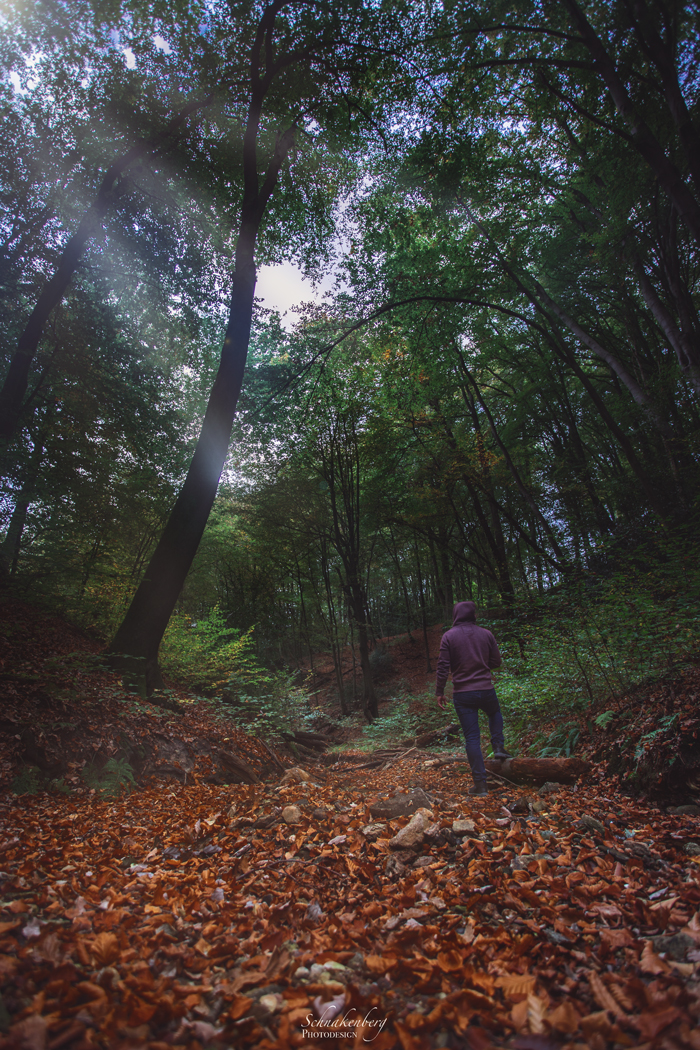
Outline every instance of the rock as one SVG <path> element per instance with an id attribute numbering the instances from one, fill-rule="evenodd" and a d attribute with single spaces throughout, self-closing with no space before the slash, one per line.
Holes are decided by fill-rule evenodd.
<path id="1" fill-rule="evenodd" d="M 587 814 L 584 814 L 578 822 L 578 826 L 585 831 L 592 832 L 602 835 L 605 833 L 605 827 L 601 822 Z"/>
<path id="2" fill-rule="evenodd" d="M 280 782 L 283 785 L 291 783 L 303 783 L 311 780 L 310 775 L 305 770 L 300 767 L 292 767 L 286 771 Z"/>
<path id="3" fill-rule="evenodd" d="M 335 979 L 329 972 L 324 970 L 319 982 L 324 985 L 329 990 L 333 992 L 345 992 L 345 986 L 342 982 Z"/>
<path id="4" fill-rule="evenodd" d="M 370 815 L 376 819 L 394 819 L 400 816 L 405 816 L 413 814 L 420 808 L 428 808 L 431 804 L 431 800 L 422 789 L 418 788 L 406 794 L 397 794 L 393 798 L 383 799 L 370 806 Z"/>
<path id="5" fill-rule="evenodd" d="M 531 800 L 528 796 L 518 798 L 511 808 L 512 813 L 519 814 L 523 814 L 528 813 Z"/>
<path id="6" fill-rule="evenodd" d="M 445 832 L 439 822 L 435 822 L 428 827 L 425 832 L 425 841 L 431 845 L 437 847 L 443 844 L 446 840 Z"/>
<path id="7" fill-rule="evenodd" d="M 384 873 L 387 878 L 395 877 L 399 878 L 403 876 L 406 870 L 406 865 L 401 862 L 396 856 L 390 856 L 387 860 L 384 867 Z"/>
<path id="8" fill-rule="evenodd" d="M 386 830 L 386 824 L 374 822 L 364 826 L 360 829 L 361 833 L 368 842 L 374 842 L 381 837 Z"/>
<path id="9" fill-rule="evenodd" d="M 261 1023 L 265 1023 L 277 1012 L 284 1006 L 285 1001 L 282 995 L 277 991 L 273 992 L 262 989 L 263 994 L 253 995 L 250 996 L 256 1000 L 249 1012 L 250 1016 Z"/>
<path id="10" fill-rule="evenodd" d="M 415 852 L 411 851 L 402 851 L 387 857 L 384 868 L 384 872 L 387 877 L 400 877 L 404 875 L 409 864 L 412 864 L 415 859 Z"/>
<path id="11" fill-rule="evenodd" d="M 319 923 L 325 914 L 317 902 L 313 901 L 307 907 L 305 915 L 305 921 L 312 923 Z"/>
<path id="12" fill-rule="evenodd" d="M 664 953 L 674 961 L 681 962 L 685 959 L 687 951 L 695 947 L 695 942 L 693 938 L 687 934 L 682 933 L 678 933 L 673 935 L 659 935 L 650 938 L 656 952 L 659 953 Z"/>
<path id="13" fill-rule="evenodd" d="M 290 825 L 300 823 L 302 816 L 302 811 L 297 805 L 287 805 L 282 811 L 282 818 L 284 822 Z"/>
<path id="14" fill-rule="evenodd" d="M 317 807 L 312 811 L 311 815 L 314 820 L 323 820 L 327 818 L 329 814 L 329 810 L 322 807 Z"/>
<path id="15" fill-rule="evenodd" d="M 555 782 L 547 782 L 539 788 L 538 795 L 545 796 L 549 794 L 558 792 L 562 790 L 562 785 Z"/>
<path id="16" fill-rule="evenodd" d="M 331 1025 L 335 1018 L 341 1015 L 347 1001 L 347 997 L 343 988 L 340 986 L 340 994 L 336 995 L 329 1001 L 324 1001 L 321 996 L 314 998 L 313 1003 L 314 1010 L 317 1016 L 324 1026 Z M 330 1028 L 325 1028 L 325 1030 L 334 1033 L 334 1029 Z"/>
<path id="17" fill-rule="evenodd" d="M 456 835 L 472 835 L 475 831 L 475 822 L 470 819 L 455 819 L 452 824 L 452 832 Z"/>
<path id="18" fill-rule="evenodd" d="M 532 804 L 532 808 L 533 812 L 537 813 L 541 813 L 547 810 L 548 806 L 546 802 L 542 799 L 536 799 Z"/>
<path id="19" fill-rule="evenodd" d="M 262 995 L 258 1001 L 259 1006 L 263 1007 L 269 1014 L 273 1014 L 277 1012 L 281 1009 L 285 1002 L 284 998 L 280 995 L 276 993 Z"/>
<path id="20" fill-rule="evenodd" d="M 413 863 L 412 867 L 415 869 L 419 869 L 427 867 L 433 863 L 434 859 L 431 855 L 424 855 L 417 858 Z"/>
<path id="21" fill-rule="evenodd" d="M 689 842 L 684 845 L 683 850 L 684 853 L 689 856 L 700 856 L 700 845 L 694 842 Z"/>
<path id="22" fill-rule="evenodd" d="M 700 815 L 700 806 L 694 805 L 682 805 L 677 807 L 668 809 L 668 812 L 677 815 Z"/>
<path id="23" fill-rule="evenodd" d="M 430 809 L 420 808 L 414 814 L 408 824 L 397 833 L 389 842 L 389 847 L 394 850 L 418 850 L 423 843 L 426 831 L 433 821 L 434 815 Z"/>

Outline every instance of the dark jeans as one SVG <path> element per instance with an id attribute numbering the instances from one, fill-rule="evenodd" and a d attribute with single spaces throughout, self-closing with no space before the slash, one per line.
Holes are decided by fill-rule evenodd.
<path id="1" fill-rule="evenodd" d="M 491 689 L 457 692 L 453 694 L 453 703 L 463 731 L 465 742 L 465 747 L 474 782 L 486 782 L 486 773 L 480 743 L 479 720 L 479 710 L 484 710 L 488 717 L 491 740 L 494 751 L 504 749 L 503 720 L 495 689 Z"/>

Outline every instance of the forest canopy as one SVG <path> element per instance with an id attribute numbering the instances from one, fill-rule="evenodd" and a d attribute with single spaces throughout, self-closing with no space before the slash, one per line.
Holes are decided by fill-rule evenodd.
<path id="1" fill-rule="evenodd" d="M 270 670 L 307 673 L 319 651 L 332 653 L 341 710 L 378 714 L 375 680 L 389 636 L 422 631 L 429 670 L 428 625 L 450 620 L 453 601 L 473 597 L 488 618 L 499 619 L 514 662 L 528 663 L 534 623 L 574 657 L 576 690 L 592 693 L 595 675 L 612 688 L 686 654 L 695 626 L 700 370 L 700 96 L 697 15 L 694 5 L 653 0 L 579 3 L 387 2 L 159 3 L 44 0 L 31 6 L 8 0 L 1 10 L 0 254 L 2 583 L 57 605 L 104 640 L 112 664 L 158 688 L 189 630 Z M 333 290 L 305 305 L 292 326 L 254 297 L 257 268 L 288 261 Z M 342 652 L 352 646 L 353 680 L 343 679 Z M 638 642 L 657 614 L 657 640 Z M 215 670 L 198 688 L 222 686 Z"/>

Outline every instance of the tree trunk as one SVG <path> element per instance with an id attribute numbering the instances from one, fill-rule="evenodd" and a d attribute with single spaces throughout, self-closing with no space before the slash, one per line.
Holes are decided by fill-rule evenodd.
<path id="1" fill-rule="evenodd" d="M 369 649 L 365 598 L 362 588 L 357 581 L 357 575 L 354 580 L 351 576 L 347 590 L 350 601 L 353 615 L 357 625 L 360 659 L 363 681 L 363 712 L 368 722 L 372 722 L 378 715 L 378 703 L 374 689 L 372 671 L 369 659 Z"/>
<path id="2" fill-rule="evenodd" d="M 201 540 L 215 496 L 228 450 L 232 425 L 242 384 L 251 329 L 256 274 L 254 253 L 257 235 L 269 200 L 277 184 L 280 170 L 294 141 L 296 128 L 292 127 L 279 136 L 262 188 L 258 178 L 257 139 L 265 96 L 275 74 L 269 70 L 261 80 L 258 68 L 263 41 L 271 38 L 279 2 L 267 7 L 260 21 L 252 55 L 252 90 L 243 142 L 244 188 L 229 317 L 218 371 L 210 396 L 200 434 L 185 482 L 127 613 L 108 649 L 111 666 L 137 678 L 139 686 L 148 692 L 163 685 L 157 660 L 161 640 Z"/>
<path id="3" fill-rule="evenodd" d="M 422 631 L 424 642 L 426 658 L 426 667 L 427 673 L 432 673 L 429 641 L 428 639 L 426 615 L 426 604 L 423 583 L 422 570 L 419 555 L 417 538 L 414 535 L 414 544 L 418 581 Z"/>
<path id="4" fill-rule="evenodd" d="M 345 697 L 342 667 L 342 655 L 338 638 L 337 621 L 333 599 L 330 571 L 328 564 L 325 542 L 321 542 L 321 567 L 326 595 L 326 603 L 328 611 L 328 630 L 331 647 L 337 687 L 342 716 L 346 716 L 348 713 Z"/>
<path id="5" fill-rule="evenodd" d="M 44 441 L 50 425 L 51 409 L 49 409 L 40 433 L 36 437 L 33 449 L 21 490 L 18 494 L 5 538 L 0 546 L 0 577 L 16 574 L 21 547 L 21 541 L 25 526 L 28 508 L 36 496 L 37 485 L 44 449 Z"/>
<path id="6" fill-rule="evenodd" d="M 231 429 L 243 378 L 252 318 L 255 282 L 253 251 L 256 230 L 251 230 L 242 245 L 239 237 L 231 310 L 219 369 L 210 397 L 200 435 L 188 473 L 165 528 L 127 613 L 109 648 L 112 666 L 137 674 L 145 672 L 147 692 L 162 685 L 157 659 L 159 645 L 199 545 L 215 496 L 228 449 Z"/>

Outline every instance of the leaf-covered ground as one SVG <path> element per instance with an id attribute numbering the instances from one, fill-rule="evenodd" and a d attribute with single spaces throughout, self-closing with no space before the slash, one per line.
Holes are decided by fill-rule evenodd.
<path id="1" fill-rule="evenodd" d="M 470 799 L 465 767 L 429 768 L 406 762 L 385 772 L 323 773 L 324 782 L 219 787 L 200 783 L 142 789 L 111 803 L 83 789 L 74 795 L 3 796 L 0 806 L 2 1047 L 81 1050 L 91 1047 L 256 1047 L 319 1046 L 319 1040 L 382 1048 L 510 1046 L 524 1050 L 585 1047 L 700 1047 L 700 845 L 700 819 L 633 802 L 602 777 L 525 802 L 526 790 L 506 786 L 484 799 Z M 409 818 L 400 818 L 365 836 L 372 801 L 418 784 L 426 791 L 436 827 L 415 854 L 391 851 L 389 840 Z"/>

